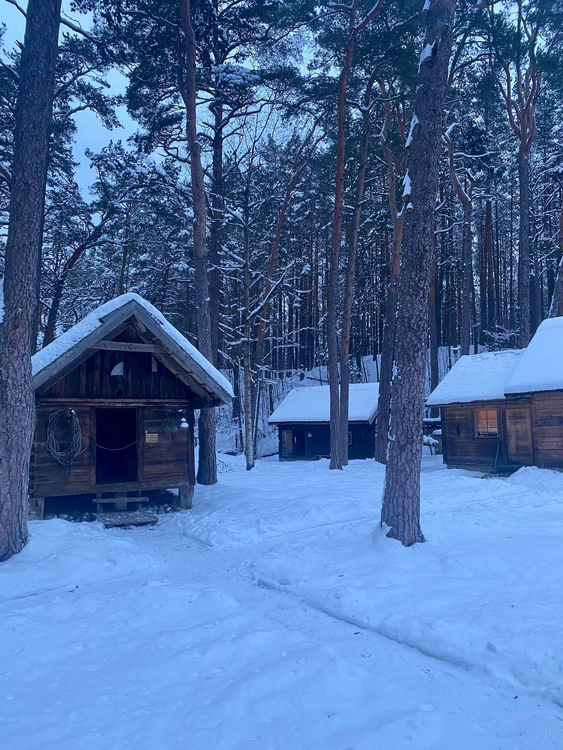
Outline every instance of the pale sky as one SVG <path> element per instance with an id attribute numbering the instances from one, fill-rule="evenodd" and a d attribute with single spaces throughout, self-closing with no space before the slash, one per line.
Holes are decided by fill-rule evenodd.
<path id="1" fill-rule="evenodd" d="M 97 153 L 112 140 L 126 140 L 135 130 L 135 125 L 128 116 L 125 108 L 119 108 L 118 117 L 123 127 L 112 131 L 107 130 L 94 113 L 87 111 L 81 112 L 76 115 L 77 133 L 73 151 L 75 160 L 79 163 L 76 173 L 76 179 L 83 193 L 87 196 L 88 187 L 93 180 L 93 174 L 88 161 L 84 154 L 87 148 Z M 23 39 L 25 27 L 25 20 L 23 16 L 16 8 L 2 0 L 0 0 L 0 22 L 5 25 L 4 44 L 5 49 L 11 49 L 16 42 Z M 125 78 L 117 71 L 112 71 L 108 77 L 108 81 L 111 87 L 110 92 L 116 94 L 123 93 L 125 88 Z M 63 13 L 65 8 L 70 11 L 70 0 L 63 0 Z M 25 8 L 28 0 L 20 0 L 20 4 Z M 87 26 L 83 17 L 82 25 Z M 78 18 L 74 13 L 73 18 Z"/>

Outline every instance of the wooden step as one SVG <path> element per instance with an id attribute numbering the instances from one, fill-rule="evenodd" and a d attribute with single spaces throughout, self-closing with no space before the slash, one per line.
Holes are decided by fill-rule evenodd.
<path id="1" fill-rule="evenodd" d="M 103 524 L 105 528 L 111 528 L 120 527 L 124 528 L 138 526 L 155 525 L 158 521 L 158 516 L 153 513 L 145 511 L 128 511 L 124 512 L 94 513 L 95 518 Z"/>
<path id="2" fill-rule="evenodd" d="M 92 503 L 96 504 L 98 513 L 103 511 L 102 505 L 113 504 L 117 511 L 126 511 L 129 503 L 149 502 L 149 497 L 143 496 L 132 497 L 128 496 L 115 496 L 117 497 L 97 498 L 92 499 Z"/>

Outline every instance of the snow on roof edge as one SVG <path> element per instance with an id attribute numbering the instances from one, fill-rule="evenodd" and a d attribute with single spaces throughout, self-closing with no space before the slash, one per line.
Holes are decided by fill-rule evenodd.
<path id="1" fill-rule="evenodd" d="M 141 306 L 162 329 L 169 336 L 215 381 L 217 385 L 232 398 L 234 395 L 231 383 L 201 353 L 193 344 L 174 327 L 156 307 L 136 293 L 125 293 L 103 304 L 94 310 L 52 342 L 32 356 L 32 371 L 34 377 L 43 371 L 61 356 L 78 344 L 88 335 L 101 326 L 105 318 L 116 310 L 130 302 L 134 302 Z"/>
<path id="2" fill-rule="evenodd" d="M 329 385 L 318 386 L 300 387 L 294 388 L 288 393 L 269 418 L 268 424 L 307 423 L 329 423 L 330 398 Z M 349 422 L 372 422 L 377 414 L 379 383 L 350 384 Z"/>
<path id="3" fill-rule="evenodd" d="M 505 385 L 519 363 L 523 350 L 503 350 L 496 352 L 485 352 L 478 354 L 462 356 L 454 365 L 428 397 L 426 401 L 426 406 L 445 406 L 456 403 L 470 403 L 478 401 L 492 401 L 505 400 Z"/>

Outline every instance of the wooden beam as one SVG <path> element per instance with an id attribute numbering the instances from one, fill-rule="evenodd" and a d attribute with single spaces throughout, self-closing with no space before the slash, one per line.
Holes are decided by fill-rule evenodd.
<path id="1" fill-rule="evenodd" d="M 156 344 L 148 343 L 124 342 L 101 340 L 91 347 L 92 350 L 124 351 L 125 352 L 141 352 L 154 354 L 158 354 L 164 352 L 164 349 Z"/>

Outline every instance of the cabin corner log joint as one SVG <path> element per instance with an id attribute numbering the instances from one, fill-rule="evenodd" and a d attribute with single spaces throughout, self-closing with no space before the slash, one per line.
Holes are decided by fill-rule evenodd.
<path id="1" fill-rule="evenodd" d="M 42 518 L 45 512 L 45 501 L 55 497 L 82 496 L 100 508 L 112 504 L 117 511 L 146 500 L 142 492 L 178 488 L 178 507 L 190 508 L 195 482 L 194 409 L 229 403 L 232 397 L 231 385 L 155 308 L 136 294 L 126 294 L 100 307 L 32 358 L 34 384 L 36 395 L 36 425 L 30 468 L 30 518 Z"/>

